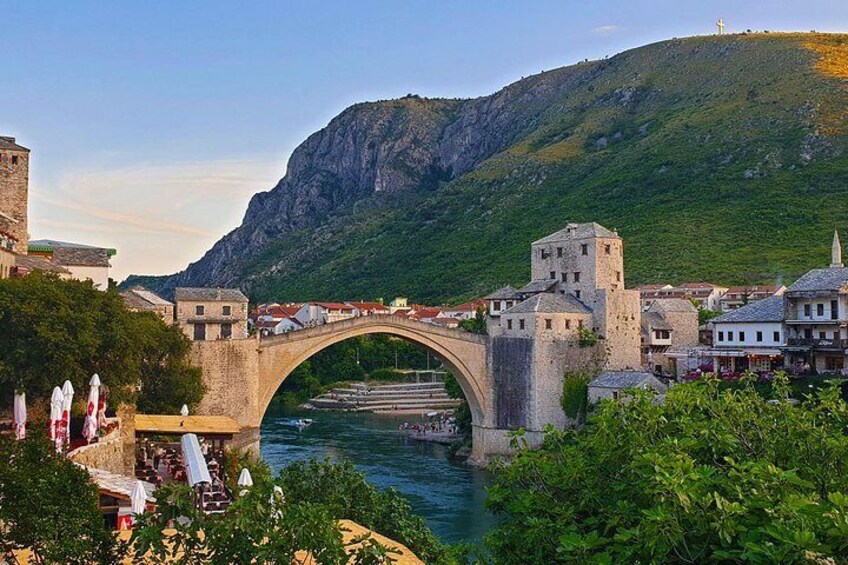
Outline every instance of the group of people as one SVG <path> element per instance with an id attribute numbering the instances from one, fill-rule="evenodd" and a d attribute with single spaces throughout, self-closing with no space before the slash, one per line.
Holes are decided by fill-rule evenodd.
<path id="1" fill-rule="evenodd" d="M 455 435 L 459 432 L 454 418 L 443 415 L 438 418 L 418 424 L 410 424 L 410 422 L 405 422 L 399 425 L 399 431 L 403 432 L 419 434 L 434 433 L 445 433 L 449 435 Z"/>

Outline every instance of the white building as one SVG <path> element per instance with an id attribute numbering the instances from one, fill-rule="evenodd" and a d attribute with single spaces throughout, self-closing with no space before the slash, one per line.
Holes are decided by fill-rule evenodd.
<path id="1" fill-rule="evenodd" d="M 784 329 L 784 297 L 780 295 L 773 295 L 724 314 L 713 320 L 713 348 L 705 352 L 712 360 L 715 371 L 736 373 L 747 371 L 773 371 L 783 367 L 783 349 L 786 344 L 786 333 Z"/>
<path id="2" fill-rule="evenodd" d="M 93 246 L 56 240 L 43 239 L 28 241 L 28 254 L 46 259 L 69 271 L 71 278 L 83 281 L 90 280 L 97 289 L 105 291 L 109 288 L 110 258 L 116 254 L 115 249 L 97 247 Z"/>

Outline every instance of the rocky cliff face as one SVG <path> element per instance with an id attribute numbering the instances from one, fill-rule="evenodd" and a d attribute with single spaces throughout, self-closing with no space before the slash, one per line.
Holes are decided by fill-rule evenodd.
<path id="1" fill-rule="evenodd" d="M 812 262 L 794 230 L 760 225 L 758 219 L 739 221 L 747 227 L 720 228 L 718 224 L 746 218 L 752 204 L 779 209 L 794 208 L 795 199 L 807 198 L 797 209 L 807 211 L 819 197 L 824 211 L 802 222 L 812 232 L 832 230 L 833 222 L 848 221 L 848 199 L 834 199 L 833 179 L 848 177 L 844 117 L 848 105 L 844 77 L 833 75 L 828 64 L 848 51 L 847 37 L 802 34 L 710 37 L 668 41 L 629 51 L 608 60 L 578 64 L 523 79 L 489 96 L 468 100 L 423 99 L 418 97 L 353 105 L 293 151 L 285 176 L 275 188 L 253 196 L 241 226 L 221 239 L 204 257 L 175 276 L 156 278 L 132 277 L 126 284 L 141 283 L 167 294 L 176 286 L 201 285 L 239 286 L 261 299 L 352 298 L 418 291 L 419 300 L 473 295 L 501 282 L 521 282 L 527 268 L 526 251 L 530 241 L 570 220 L 597 221 L 622 229 L 632 252 L 628 266 L 631 283 L 662 277 L 716 277 L 728 283 L 752 258 L 734 251 L 734 232 L 762 251 L 782 240 L 795 251 L 772 255 L 760 269 L 790 276 Z M 697 217 L 704 223 L 696 231 L 684 223 Z"/>
<path id="2" fill-rule="evenodd" d="M 490 96 L 469 100 L 423 99 L 414 95 L 397 100 L 357 104 L 349 108 L 295 149 L 290 158 L 286 175 L 272 190 L 256 194 L 251 200 L 241 226 L 225 236 L 200 260 L 181 272 L 153 286 L 166 293 L 176 286 L 238 285 L 243 277 L 243 262 L 285 234 L 322 225 L 334 214 L 359 210 L 365 207 L 391 206 L 399 193 L 437 188 L 438 184 L 456 178 L 507 147 L 534 125 L 550 103 L 594 71 L 596 64 L 585 64 L 581 67 L 561 69 L 525 79 Z"/>

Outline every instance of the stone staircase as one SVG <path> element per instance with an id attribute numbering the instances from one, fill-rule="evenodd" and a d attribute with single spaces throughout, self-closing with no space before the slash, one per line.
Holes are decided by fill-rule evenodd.
<path id="1" fill-rule="evenodd" d="M 376 412 L 402 410 L 435 410 L 456 408 L 462 401 L 448 397 L 442 382 L 420 383 L 378 385 L 354 384 L 348 387 L 336 388 L 309 401 L 309 405 L 317 409 L 329 409 L 355 411 Z"/>

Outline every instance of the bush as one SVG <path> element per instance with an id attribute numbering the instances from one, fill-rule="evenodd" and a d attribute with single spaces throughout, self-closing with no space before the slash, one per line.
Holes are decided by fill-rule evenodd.
<path id="1" fill-rule="evenodd" d="M 826 388 L 798 407 L 786 402 L 789 386 L 778 378 L 771 398 L 764 398 L 747 379 L 742 387 L 722 389 L 717 381 L 699 381 L 670 388 L 663 405 L 648 391 L 634 391 L 628 402 L 604 401 L 582 430 L 551 431 L 538 451 L 521 451 L 510 466 L 498 466 L 487 504 L 502 520 L 486 540 L 497 563 L 588 563 L 743 562 L 776 563 L 807 562 L 826 557 L 843 564 L 848 546 L 848 452 L 848 408 L 835 387 Z"/>
<path id="2" fill-rule="evenodd" d="M 578 422 L 584 421 L 586 416 L 588 400 L 588 384 L 597 373 L 586 371 L 580 371 L 576 372 L 568 372 L 564 375 L 563 388 L 561 403 L 563 410 L 568 417 Z"/>
<path id="3" fill-rule="evenodd" d="M 56 451 L 45 439 L 34 437 L 21 442 L 0 435 L 0 525 L 0 555 L 5 555 L 13 550 L 32 549 L 34 562 L 79 564 L 98 563 L 119 563 L 123 549 L 106 527 L 98 506 L 98 492 L 87 472 Z"/>

